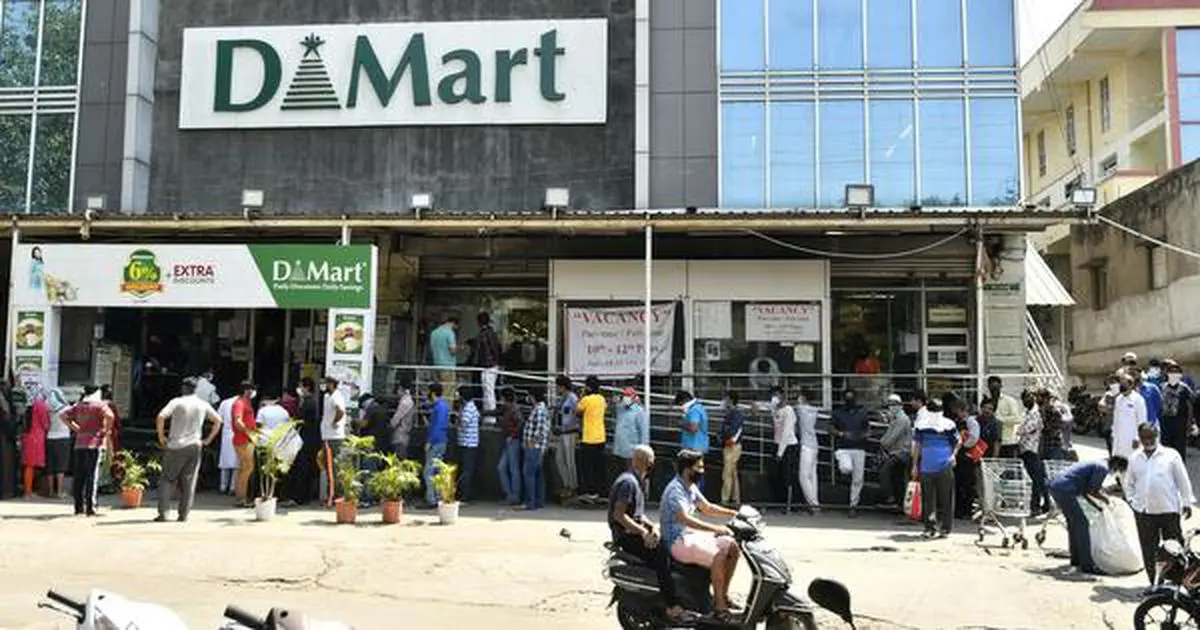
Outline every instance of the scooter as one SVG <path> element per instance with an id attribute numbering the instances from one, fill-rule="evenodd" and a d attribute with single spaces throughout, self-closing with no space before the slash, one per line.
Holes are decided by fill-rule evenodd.
<path id="1" fill-rule="evenodd" d="M 623 630 L 658 630 L 668 628 L 723 628 L 752 629 L 765 622 L 767 630 L 816 630 L 815 609 L 809 600 L 789 592 L 792 581 L 790 568 L 777 549 L 764 539 L 761 513 L 749 506 L 743 506 L 728 525 L 751 573 L 751 590 L 743 612 L 738 613 L 732 624 L 723 624 L 711 617 L 710 570 L 699 566 L 675 564 L 672 567 L 680 605 L 696 616 L 682 622 L 668 621 L 654 570 L 638 558 L 621 550 L 610 542 L 605 545 L 610 554 L 603 576 L 615 584 L 609 606 L 616 604 L 618 622 Z M 808 597 L 819 606 L 836 614 L 854 629 L 850 592 L 844 585 L 832 580 L 816 579 L 809 584 Z"/>
<path id="2" fill-rule="evenodd" d="M 159 605 L 133 601 L 114 593 L 93 589 L 85 602 L 81 602 L 52 590 L 46 592 L 46 601 L 39 602 L 38 607 L 48 609 L 75 619 L 77 630 L 104 630 L 134 628 L 152 628 L 156 630 L 187 630 L 187 626 L 179 616 L 172 611 Z"/>
<path id="3" fill-rule="evenodd" d="M 258 617 L 236 606 L 230 605 L 224 609 L 224 617 L 232 622 L 223 626 L 221 630 L 354 630 L 351 626 L 339 622 L 321 621 L 309 618 L 302 613 L 294 612 L 281 608 L 274 608 L 270 610 L 265 618 Z"/>

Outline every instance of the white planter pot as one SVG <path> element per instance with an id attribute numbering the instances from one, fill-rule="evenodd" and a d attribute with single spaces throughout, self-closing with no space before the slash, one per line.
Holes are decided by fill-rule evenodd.
<path id="1" fill-rule="evenodd" d="M 454 524 L 457 520 L 459 515 L 459 510 L 460 504 L 457 502 L 448 503 L 444 502 L 440 502 L 437 507 L 438 514 L 440 523 L 444 525 Z"/>
<path id="2" fill-rule="evenodd" d="M 275 498 L 263 499 L 259 498 L 255 500 L 254 510 L 256 521 L 268 521 L 273 519 L 276 515 L 277 499 Z"/>

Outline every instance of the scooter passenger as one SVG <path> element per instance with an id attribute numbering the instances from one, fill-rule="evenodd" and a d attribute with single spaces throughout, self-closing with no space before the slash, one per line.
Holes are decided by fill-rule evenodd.
<path id="1" fill-rule="evenodd" d="M 706 567 L 710 570 L 713 593 L 713 614 L 719 623 L 729 623 L 733 621 L 731 609 L 735 608 L 729 598 L 729 587 L 741 552 L 728 527 L 706 523 L 693 515 L 698 511 L 708 517 L 730 519 L 736 515 L 736 511 L 711 503 L 705 499 L 698 486 L 704 475 L 704 456 L 696 451 L 685 449 L 677 454 L 675 461 L 677 474 L 664 490 L 660 505 L 663 535 L 661 544 L 665 545 L 674 561 Z"/>

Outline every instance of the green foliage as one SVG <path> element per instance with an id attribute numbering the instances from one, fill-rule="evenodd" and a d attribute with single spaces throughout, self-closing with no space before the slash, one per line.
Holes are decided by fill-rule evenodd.
<path id="1" fill-rule="evenodd" d="M 251 439 L 256 446 L 257 460 L 256 468 L 259 474 L 259 497 L 264 500 L 274 498 L 278 479 L 287 473 L 292 463 L 281 459 L 278 453 L 280 446 L 293 430 L 297 430 L 301 423 L 297 421 L 289 421 L 279 425 L 266 434 L 260 429 L 253 434 Z"/>
<path id="2" fill-rule="evenodd" d="M 420 463 L 413 460 L 399 460 L 395 454 L 374 455 L 379 461 L 383 462 L 383 468 L 369 476 L 367 486 L 371 493 L 383 501 L 399 501 L 407 494 L 420 487 L 421 481 L 420 475 L 422 468 Z"/>
<path id="3" fill-rule="evenodd" d="M 368 473 L 363 470 L 361 465 L 364 458 L 372 456 L 374 445 L 374 438 L 370 436 L 355 436 L 351 435 L 344 441 L 334 466 L 334 477 L 340 489 L 342 498 L 347 501 L 357 502 L 361 495 L 364 485 L 363 480 Z"/>
<path id="4" fill-rule="evenodd" d="M 140 489 L 144 490 L 148 483 L 150 474 L 161 474 L 161 465 L 157 458 L 148 458 L 144 464 L 139 459 L 131 450 L 121 450 L 116 456 L 123 471 L 121 482 L 122 489 Z"/>
<path id="5" fill-rule="evenodd" d="M 434 461 L 434 465 L 435 473 L 432 480 L 436 492 L 442 503 L 452 503 L 456 502 L 456 479 L 457 467 L 453 464 L 451 464 L 439 459 Z"/>

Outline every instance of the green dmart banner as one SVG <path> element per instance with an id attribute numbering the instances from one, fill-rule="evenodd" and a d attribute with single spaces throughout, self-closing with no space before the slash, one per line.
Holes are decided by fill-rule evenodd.
<path id="1" fill-rule="evenodd" d="M 376 247 L 369 245 L 105 245 L 18 245 L 13 254 L 13 305 L 29 306 L 164 307 L 327 309 L 368 309 L 374 306 Z"/>

